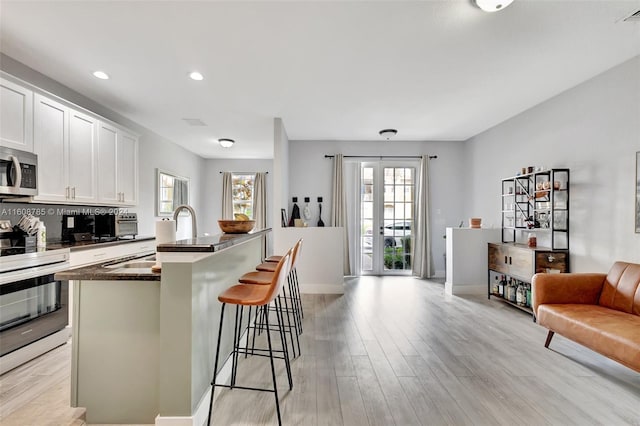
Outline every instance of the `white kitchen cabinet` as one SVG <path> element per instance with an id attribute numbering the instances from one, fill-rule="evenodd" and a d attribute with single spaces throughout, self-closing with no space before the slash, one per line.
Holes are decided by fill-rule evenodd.
<path id="1" fill-rule="evenodd" d="M 137 159 L 137 137 L 121 129 L 100 121 L 98 141 L 98 168 L 99 198 L 100 202 L 112 205 L 137 205 L 137 178 L 138 174 Z"/>
<path id="2" fill-rule="evenodd" d="M 117 128 L 101 121 L 99 124 L 98 137 L 98 193 L 101 201 L 115 205 L 120 201 L 120 198 L 117 186 Z"/>
<path id="3" fill-rule="evenodd" d="M 38 156 L 38 177 L 39 193 L 35 200 L 43 202 L 90 203 L 97 202 L 96 156 L 97 119 L 83 113 L 74 110 L 61 103 L 36 93 L 35 98 L 34 119 L 34 151 Z"/>
<path id="4" fill-rule="evenodd" d="M 97 128 L 98 120 L 88 115 L 72 110 L 70 110 L 69 125 L 69 183 L 71 200 L 74 202 L 88 203 L 97 201 L 96 150 Z"/>
<path id="5" fill-rule="evenodd" d="M 11 148 L 31 152 L 33 152 L 33 91 L 0 77 L 0 145 Z"/>
<path id="6" fill-rule="evenodd" d="M 137 205 L 138 179 L 138 141 L 136 137 L 124 131 L 120 131 L 118 139 L 118 158 L 117 162 L 118 168 L 118 189 L 121 195 L 121 202 L 126 205 Z"/>
<path id="7" fill-rule="evenodd" d="M 35 121 L 34 130 L 34 151 L 38 156 L 39 163 L 38 172 L 38 196 L 34 198 L 39 201 L 67 201 L 68 176 L 66 164 L 68 163 L 67 151 L 68 129 L 68 108 L 57 102 L 36 94 L 35 98 L 34 117 Z"/>

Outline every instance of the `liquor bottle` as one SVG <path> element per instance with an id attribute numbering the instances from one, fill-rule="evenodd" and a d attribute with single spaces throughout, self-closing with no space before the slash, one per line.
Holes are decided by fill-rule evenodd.
<path id="1" fill-rule="evenodd" d="M 516 292 L 516 303 L 521 306 L 525 306 L 526 304 L 526 293 L 525 288 L 522 282 L 519 282 Z"/>
<path id="2" fill-rule="evenodd" d="M 501 279 L 498 285 L 498 292 L 499 296 L 504 297 L 505 289 L 505 276 L 503 275 L 502 274 Z"/>
<path id="3" fill-rule="evenodd" d="M 509 300 L 512 302 L 516 302 L 516 288 L 515 281 L 513 278 L 510 280 L 509 287 Z"/>
<path id="4" fill-rule="evenodd" d="M 494 278 L 494 282 L 491 291 L 492 294 L 498 294 L 499 290 L 499 277 L 496 275 Z"/>

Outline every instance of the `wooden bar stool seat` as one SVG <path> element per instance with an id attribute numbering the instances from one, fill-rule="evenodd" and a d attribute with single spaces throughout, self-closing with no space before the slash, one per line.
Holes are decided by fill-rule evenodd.
<path id="1" fill-rule="evenodd" d="M 265 259 L 265 262 L 271 262 L 275 263 L 279 262 L 282 257 L 283 256 L 277 255 L 272 255 Z"/>
<path id="2" fill-rule="evenodd" d="M 277 266 L 277 263 L 273 262 L 263 262 L 263 263 L 259 265 L 254 268 L 258 271 L 274 272 Z"/>
<path id="3" fill-rule="evenodd" d="M 245 284 L 249 284 L 268 285 L 271 283 L 273 276 L 274 272 L 260 271 L 254 271 L 245 274 L 239 278 L 238 282 Z"/>
<path id="4" fill-rule="evenodd" d="M 265 285 L 243 285 L 241 284 L 232 286 L 219 295 L 218 300 L 223 303 L 248 306 L 259 306 L 264 305 L 264 301 L 269 291 L 269 288 L 265 286 L 271 284 L 272 279 Z"/>

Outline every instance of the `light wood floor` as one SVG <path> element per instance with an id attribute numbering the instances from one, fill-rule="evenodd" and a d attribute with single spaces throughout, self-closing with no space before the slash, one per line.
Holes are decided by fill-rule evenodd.
<path id="1" fill-rule="evenodd" d="M 350 281 L 344 296 L 304 295 L 305 314 L 302 355 L 293 362 L 294 390 L 289 392 L 281 363 L 277 364 L 283 424 L 288 425 L 548 425 L 640 425 L 640 375 L 558 335 L 554 337 L 550 350 L 543 347 L 546 330 L 532 322 L 531 317 L 502 303 L 479 296 L 447 297 L 441 284 L 409 278 L 367 277 Z M 45 425 L 82 424 L 77 411 L 68 407 L 70 344 L 0 377 L 0 421 L 2 425 Z M 219 394 L 213 425 L 243 425 L 276 424 L 273 394 L 237 390 L 216 390 Z M 255 357 L 240 361 L 238 384 L 265 386 L 270 384 L 268 360 Z"/>

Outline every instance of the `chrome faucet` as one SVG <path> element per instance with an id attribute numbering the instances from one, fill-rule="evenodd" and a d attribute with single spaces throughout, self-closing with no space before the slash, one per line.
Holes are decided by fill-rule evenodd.
<path id="1" fill-rule="evenodd" d="M 178 225 L 178 216 L 181 211 L 185 209 L 189 211 L 191 215 L 192 227 L 192 238 L 197 238 L 197 232 L 196 217 L 195 210 L 191 206 L 187 205 L 179 205 L 174 211 L 173 215 L 173 219 L 176 223 L 176 230 Z"/>

